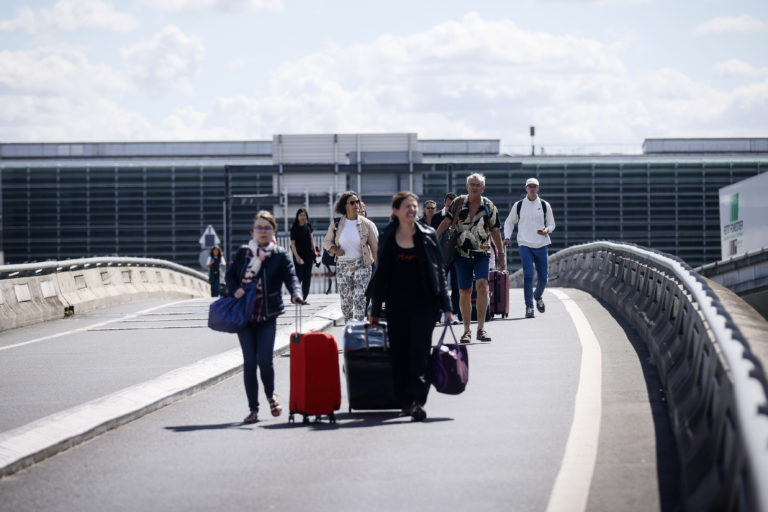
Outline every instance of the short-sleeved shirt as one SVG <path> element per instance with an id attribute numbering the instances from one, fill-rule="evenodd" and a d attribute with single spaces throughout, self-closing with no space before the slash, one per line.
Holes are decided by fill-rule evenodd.
<path id="1" fill-rule="evenodd" d="M 469 219 L 469 203 L 467 195 L 463 198 L 461 209 L 458 213 L 456 226 L 458 234 L 456 250 L 462 257 L 470 257 L 472 253 L 481 253 L 485 255 L 490 255 L 490 237 L 492 232 L 501 230 L 501 224 L 497 207 L 488 199 L 482 196 L 482 203 L 473 217 Z M 458 197 L 446 211 L 445 217 L 452 221 L 455 215 L 457 215 L 456 208 L 459 202 Z"/>
<path id="2" fill-rule="evenodd" d="M 312 226 L 307 222 L 303 227 L 298 224 L 294 224 L 291 228 L 290 233 L 291 238 L 295 243 L 296 251 L 300 257 L 304 260 L 308 259 L 311 260 L 314 258 L 314 252 L 312 242 Z"/>

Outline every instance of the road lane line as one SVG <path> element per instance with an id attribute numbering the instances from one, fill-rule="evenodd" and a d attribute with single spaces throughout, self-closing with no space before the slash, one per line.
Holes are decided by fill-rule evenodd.
<path id="1" fill-rule="evenodd" d="M 242 350 L 237 347 L 173 370 L 147 381 L 131 386 L 94 400 L 48 416 L 5 432 L 0 432 L 0 479 L 114 428 L 127 423 L 231 376 L 242 369 Z M 302 332 L 323 331 L 343 317 L 338 301 L 323 308 L 304 322 Z M 287 324 L 278 327 L 276 333 L 275 356 L 289 351 L 291 334 L 295 326 Z"/>
<path id="2" fill-rule="evenodd" d="M 562 302 L 574 323 L 582 349 L 579 382 L 575 398 L 574 416 L 561 465 L 552 490 L 546 512 L 574 511 L 579 512 L 586 510 L 592 478 L 596 462 L 602 409 L 601 385 L 602 381 L 601 350 L 599 343 L 585 315 L 573 299 L 563 289 L 549 289 Z"/>
<path id="3" fill-rule="evenodd" d="M 118 318 L 67 331 L 62 332 L 6 346 L 0 347 L 0 351 L 16 348 L 60 337 L 101 327 L 113 323 L 123 321 L 130 318 L 134 318 L 152 311 L 182 303 L 187 301 L 190 299 L 186 299 L 150 308 Z"/>

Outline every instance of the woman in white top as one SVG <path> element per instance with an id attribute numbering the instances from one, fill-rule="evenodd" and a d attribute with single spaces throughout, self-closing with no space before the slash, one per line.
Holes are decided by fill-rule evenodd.
<path id="1" fill-rule="evenodd" d="M 335 212 L 341 216 L 336 227 L 336 222 L 331 223 L 322 245 L 336 260 L 336 275 L 338 291 L 341 297 L 341 306 L 346 322 L 352 318 L 363 320 L 365 316 L 366 299 L 365 292 L 371 276 L 371 265 L 375 263 L 378 246 L 375 224 L 360 214 L 360 197 L 353 191 L 347 191 L 341 194 L 335 205 Z"/>

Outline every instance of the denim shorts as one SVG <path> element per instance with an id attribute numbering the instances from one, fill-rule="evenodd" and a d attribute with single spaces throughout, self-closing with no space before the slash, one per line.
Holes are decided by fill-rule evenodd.
<path id="1" fill-rule="evenodd" d="M 490 256 L 479 254 L 474 254 L 470 257 L 465 257 L 457 255 L 454 259 L 459 289 L 466 290 L 472 288 L 473 279 L 481 279 L 488 280 L 490 268 Z"/>

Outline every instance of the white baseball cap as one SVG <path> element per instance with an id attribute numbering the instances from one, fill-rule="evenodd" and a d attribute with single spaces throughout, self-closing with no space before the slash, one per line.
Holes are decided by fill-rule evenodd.
<path id="1" fill-rule="evenodd" d="M 531 184 L 533 184 L 537 186 L 539 186 L 539 181 L 535 178 L 529 178 L 528 180 L 527 178 L 526 184 L 525 182 L 526 187 Z"/>

